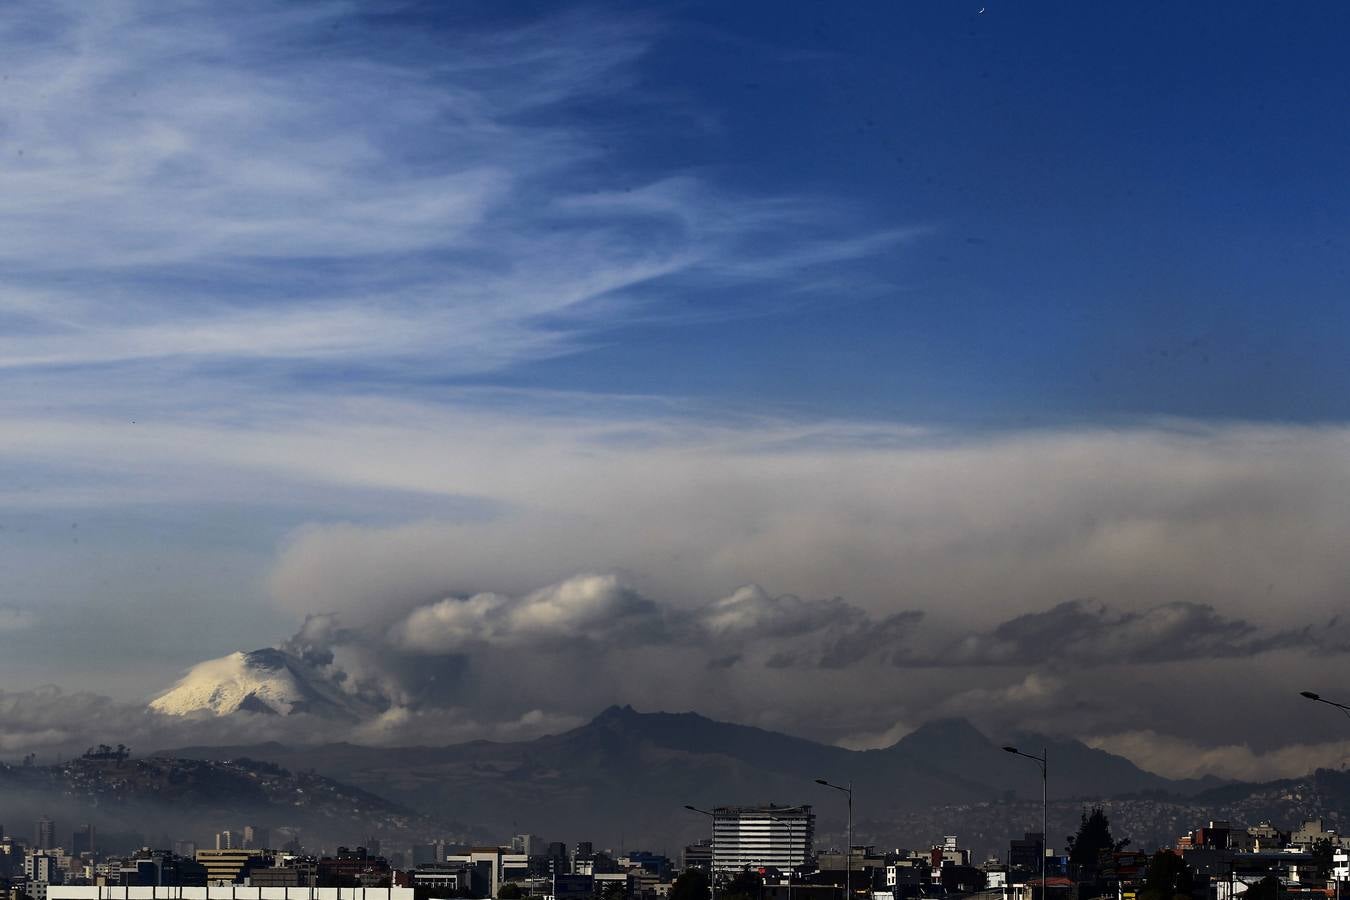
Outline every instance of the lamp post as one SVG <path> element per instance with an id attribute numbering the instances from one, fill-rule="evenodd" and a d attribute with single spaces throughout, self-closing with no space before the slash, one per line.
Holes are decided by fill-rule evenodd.
<path id="1" fill-rule="evenodd" d="M 788 829 L 788 853 L 791 858 L 793 845 L 793 834 L 791 821 L 777 817 L 771 814 L 766 814 L 770 820 L 786 825 Z M 792 900 L 792 880 L 795 868 L 790 862 L 787 875 L 788 881 L 787 900 Z"/>
<path id="2" fill-rule="evenodd" d="M 717 900 L 716 889 L 716 872 L 715 868 L 716 840 L 716 817 L 713 812 L 690 805 L 685 805 L 684 809 L 702 814 L 713 820 L 711 851 L 712 856 L 709 867 L 710 900 Z"/>
<path id="3" fill-rule="evenodd" d="M 852 835 L 853 821 L 853 788 L 851 779 L 846 787 L 834 784 L 824 779 L 815 779 L 817 784 L 837 790 L 846 794 L 848 799 L 847 837 L 846 856 L 846 900 L 852 900 L 851 879 Z"/>
<path id="4" fill-rule="evenodd" d="M 1338 709 L 1350 718 L 1350 705 L 1344 704 L 1327 699 L 1314 692 L 1308 691 L 1301 691 L 1300 695 L 1306 699 L 1328 705 Z"/>
<path id="5" fill-rule="evenodd" d="M 1335 708 L 1339 710 L 1348 717 L 1350 717 L 1350 705 L 1344 704 L 1324 698 L 1312 691 L 1301 691 L 1299 695 L 1311 701 L 1322 703 Z M 1341 894 L 1341 884 L 1340 879 L 1336 878 L 1336 900 L 1340 900 Z M 1333 878 L 1334 876 L 1334 859 L 1333 857 Z"/>
<path id="6" fill-rule="evenodd" d="M 1038 763 L 1042 776 L 1042 805 L 1043 809 L 1042 824 L 1041 872 L 1042 900 L 1047 900 L 1048 894 L 1046 876 L 1046 852 L 1048 848 L 1048 828 L 1047 824 L 1048 814 L 1047 788 L 1048 780 L 1047 770 L 1048 766 L 1047 760 L 1048 754 L 1044 747 L 1040 757 L 1023 752 L 1012 746 L 1002 746 L 1003 751 L 1030 759 Z"/>

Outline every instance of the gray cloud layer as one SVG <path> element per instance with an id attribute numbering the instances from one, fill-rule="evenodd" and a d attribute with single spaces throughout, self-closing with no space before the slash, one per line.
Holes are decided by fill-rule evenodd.
<path id="1" fill-rule="evenodd" d="M 773 595 L 759 585 L 749 584 L 705 605 L 688 608 L 650 600 L 616 574 L 581 574 L 517 597 L 491 593 L 445 598 L 401 612 L 390 607 L 391 622 L 369 622 L 361 629 L 339 628 L 334 615 L 313 617 L 283 646 L 322 666 L 333 666 L 340 646 L 377 648 L 379 657 L 402 653 L 415 657 L 468 657 L 511 650 L 566 657 L 603 655 L 638 646 L 678 646 L 690 657 L 713 667 L 760 666 L 769 668 L 838 669 L 882 663 L 901 668 L 1033 667 L 1052 670 L 1252 657 L 1289 648 L 1331 656 L 1345 652 L 1332 627 L 1273 630 L 1221 615 L 1205 604 L 1174 602 L 1136 611 L 1117 610 L 1103 603 L 1073 600 L 944 640 L 923 626 L 924 612 L 910 609 L 878 618 L 838 597 L 810 601 L 793 595 Z"/>
<path id="2" fill-rule="evenodd" d="M 1044 611 L 1024 614 L 1002 623 L 989 631 L 970 634 L 955 642 L 932 660 L 937 665 L 1042 665 L 1052 663 L 1098 666 L 1125 661 L 1141 663 L 1253 656 L 1273 649 L 1297 647 L 1324 652 L 1332 647 L 1323 637 L 1328 630 L 1307 628 L 1297 631 L 1264 631 L 1248 621 L 1223 616 L 1208 604 L 1178 601 L 1136 610 L 1118 610 L 1101 603 L 1070 599 Z"/>
<path id="3" fill-rule="evenodd" d="M 239 428 L 235 422 L 181 416 L 124 427 L 70 414 L 58 420 L 21 408 L 0 440 L 6 458 L 72 460 L 98 446 L 101 502 L 115 509 L 155 491 L 159 503 L 266 502 L 361 487 L 394 523 L 409 496 L 471 498 L 464 515 L 390 524 L 315 523 L 293 532 L 272 562 L 269 584 L 274 615 L 310 621 L 295 641 L 352 689 L 389 705 L 380 736 L 452 734 L 491 733 L 531 715 L 575 721 L 616 700 L 645 708 L 689 709 L 832 740 L 890 733 L 934 715 L 966 714 L 992 729 L 1006 723 L 1093 735 L 1153 730 L 1189 741 L 1236 743 L 1250 739 L 1260 754 L 1277 738 L 1322 747 L 1334 724 L 1285 709 L 1297 690 L 1335 684 L 1347 674 L 1345 628 L 1337 617 L 1350 573 L 1342 543 L 1350 520 L 1341 474 L 1348 440 L 1343 429 L 1162 424 L 980 436 L 824 422 L 810 427 L 764 419 L 729 428 L 611 408 L 552 418 L 406 400 L 398 403 L 312 397 Z M 1255 732 L 1169 684 L 1229 692 L 1239 683 L 1271 727 Z M 45 609 L 26 629 L 39 641 L 55 611 Z M 200 658 L 249 647 L 201 645 Z M 152 478 L 179 469 L 211 478 Z M 63 486 L 55 483 L 42 500 L 60 503 Z M 170 665 L 149 690 L 172 680 Z"/>

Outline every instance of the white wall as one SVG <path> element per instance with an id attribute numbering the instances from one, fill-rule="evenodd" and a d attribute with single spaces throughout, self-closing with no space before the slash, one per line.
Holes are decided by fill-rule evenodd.
<path id="1" fill-rule="evenodd" d="M 414 894 L 412 888 L 398 887 L 393 888 L 331 887 L 316 888 L 302 887 L 255 887 L 239 885 L 214 886 L 210 887 L 54 886 L 49 888 L 46 900 L 413 900 Z"/>

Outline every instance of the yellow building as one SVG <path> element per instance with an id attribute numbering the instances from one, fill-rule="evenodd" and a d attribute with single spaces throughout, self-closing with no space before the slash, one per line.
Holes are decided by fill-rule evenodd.
<path id="1" fill-rule="evenodd" d="M 196 861 L 206 868 L 208 885 L 220 883 L 242 883 L 243 877 L 251 867 L 263 865 L 263 859 L 259 851 L 246 849 L 224 849 L 220 850 L 200 849 L 196 852 Z"/>

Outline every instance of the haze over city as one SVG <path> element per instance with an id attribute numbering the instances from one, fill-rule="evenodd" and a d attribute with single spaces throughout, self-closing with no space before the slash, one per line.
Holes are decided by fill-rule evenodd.
<path id="1" fill-rule="evenodd" d="M 1350 722 L 1297 696 L 1304 689 L 1335 696 L 1350 674 L 1350 476 L 1347 225 L 1345 6 L 1125 4 L 571 4 L 8 3 L 0 13 L 0 757 L 52 761 L 108 739 L 143 750 L 278 741 L 405 746 L 527 740 L 580 727 L 611 706 L 699 714 L 855 750 L 889 747 L 928 723 L 964 718 L 991 740 L 1028 732 L 1084 742 L 1167 778 L 1289 778 L 1344 765 Z"/>

